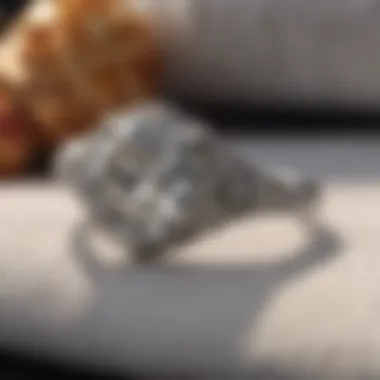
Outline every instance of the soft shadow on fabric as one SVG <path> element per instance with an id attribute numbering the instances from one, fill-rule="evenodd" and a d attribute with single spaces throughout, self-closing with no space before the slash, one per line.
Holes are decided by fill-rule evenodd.
<path id="1" fill-rule="evenodd" d="M 326 227 L 321 227 L 316 230 L 313 240 L 308 247 L 298 252 L 294 258 L 271 264 L 261 264 L 245 265 L 240 268 L 211 269 L 199 267 L 165 267 L 156 265 L 130 266 L 120 270 L 107 269 L 101 266 L 87 250 L 87 246 L 83 239 L 84 235 L 75 231 L 73 239 L 75 258 L 87 276 L 92 280 L 95 291 L 95 299 L 88 313 L 79 324 L 78 331 L 102 330 L 97 343 L 95 338 L 94 344 L 102 344 L 101 336 L 118 348 L 117 355 L 113 354 L 110 360 L 116 365 L 122 363 L 144 373 L 148 360 L 150 369 L 166 371 L 169 367 L 177 373 L 187 373 L 195 369 L 209 373 L 224 371 L 241 371 L 253 374 L 259 370 L 254 366 L 248 369 L 243 365 L 237 348 L 239 339 L 248 323 L 252 326 L 265 307 L 271 296 L 287 283 L 321 265 L 325 265 L 337 255 L 340 250 L 340 238 Z"/>

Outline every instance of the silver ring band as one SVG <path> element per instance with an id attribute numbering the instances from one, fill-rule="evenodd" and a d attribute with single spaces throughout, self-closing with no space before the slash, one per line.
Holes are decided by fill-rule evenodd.
<path id="1" fill-rule="evenodd" d="M 89 224 L 98 225 L 132 250 L 137 260 L 144 261 L 161 256 L 169 249 L 179 245 L 210 229 L 214 229 L 225 222 L 262 208 L 277 211 L 285 209 L 296 211 L 309 224 L 312 220 L 312 206 L 318 197 L 318 187 L 315 183 L 296 178 L 284 177 L 253 166 L 237 155 L 209 126 L 168 104 L 158 103 L 116 115 L 106 121 L 92 134 L 68 145 L 59 155 L 57 174 L 72 186 L 86 204 L 90 215 Z"/>

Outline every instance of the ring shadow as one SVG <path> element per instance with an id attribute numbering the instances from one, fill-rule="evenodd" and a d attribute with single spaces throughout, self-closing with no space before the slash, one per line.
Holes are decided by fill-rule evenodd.
<path id="1" fill-rule="evenodd" d="M 235 378 L 248 370 L 241 367 L 241 354 L 237 349 L 237 340 L 241 338 L 247 324 L 253 325 L 275 292 L 300 275 L 304 276 L 317 266 L 326 265 L 336 257 L 341 250 L 342 243 L 340 237 L 328 227 L 323 225 L 316 227 L 311 243 L 289 259 L 270 264 L 255 264 L 229 268 L 184 267 L 152 265 L 130 266 L 121 271 L 103 267 L 88 250 L 84 235 L 78 228 L 73 232 L 72 243 L 76 261 L 94 286 L 95 299 L 87 315 L 78 324 L 79 332 L 85 324 L 86 331 L 103 331 L 100 335 L 112 340 L 112 345 L 119 348 L 115 351 L 104 352 L 104 361 L 121 368 L 127 366 L 135 371 L 148 374 L 171 371 L 188 374 L 193 371 L 210 375 L 224 372 L 235 371 Z M 263 370 L 258 368 L 249 368 L 250 375 Z"/>

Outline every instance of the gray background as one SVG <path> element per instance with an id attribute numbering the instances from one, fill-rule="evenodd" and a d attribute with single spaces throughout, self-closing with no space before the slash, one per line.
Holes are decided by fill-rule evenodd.
<path id="1" fill-rule="evenodd" d="M 186 26 L 174 33 L 175 41 L 171 45 L 169 81 L 176 92 L 199 100 L 226 101 L 251 104 L 257 103 L 349 107 L 377 107 L 380 97 L 380 77 L 379 73 L 380 59 L 380 0 L 182 0 L 177 0 L 177 7 L 186 10 L 178 13 Z"/>

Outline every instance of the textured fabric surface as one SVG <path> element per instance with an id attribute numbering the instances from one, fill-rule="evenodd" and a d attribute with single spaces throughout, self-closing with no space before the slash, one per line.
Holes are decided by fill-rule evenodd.
<path id="1" fill-rule="evenodd" d="M 378 39 L 380 28 L 380 0 L 374 0 L 263 0 L 183 0 L 177 12 L 171 12 L 171 20 L 176 13 L 185 27 L 175 34 L 176 43 L 172 43 L 170 81 L 177 92 L 200 100 L 218 100 L 251 103 L 297 103 L 312 105 L 337 105 L 376 106 L 380 98 L 379 54 Z M 170 0 L 165 2 L 170 9 Z"/>
<path id="2" fill-rule="evenodd" d="M 38 354 L 48 354 L 64 360 L 108 366 L 133 373 L 147 373 L 175 379 L 193 375 L 206 379 L 246 379 L 270 373 L 274 380 L 298 373 L 300 379 L 366 379 L 378 378 L 380 373 L 378 357 L 380 353 L 379 314 L 379 217 L 380 203 L 379 142 L 351 139 L 338 141 L 255 141 L 254 148 L 247 138 L 238 143 L 240 151 L 249 158 L 252 154 L 262 162 L 294 165 L 304 173 L 326 181 L 326 189 L 320 211 L 320 218 L 325 227 L 313 238 L 306 235 L 298 223 L 286 215 L 243 219 L 201 239 L 177 254 L 167 258 L 165 265 L 135 269 L 121 266 L 117 252 L 95 259 L 79 250 L 73 227 L 84 217 L 78 203 L 66 189 L 47 185 L 2 185 L 0 189 L 0 272 L 0 346 L 10 345 Z"/>

